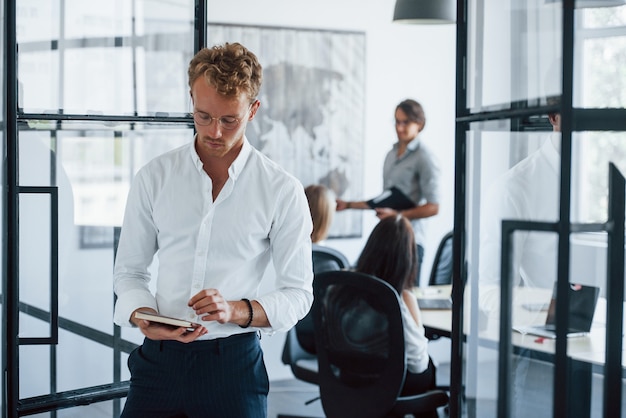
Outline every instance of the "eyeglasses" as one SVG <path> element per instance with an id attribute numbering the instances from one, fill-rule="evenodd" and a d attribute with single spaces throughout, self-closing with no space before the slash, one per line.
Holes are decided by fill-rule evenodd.
<path id="1" fill-rule="evenodd" d="M 197 111 L 193 113 L 193 116 L 195 123 L 201 126 L 209 126 L 215 119 L 222 129 L 227 130 L 233 130 L 237 128 L 240 124 L 243 119 L 250 111 L 253 103 L 251 103 L 246 111 L 244 115 L 238 118 L 237 117 L 229 116 L 213 117 L 206 113 Z"/>
<path id="2" fill-rule="evenodd" d="M 412 123 L 416 123 L 415 121 L 409 120 L 397 120 L 396 118 L 395 123 L 395 125 L 398 126 L 407 126 L 411 124 Z"/>

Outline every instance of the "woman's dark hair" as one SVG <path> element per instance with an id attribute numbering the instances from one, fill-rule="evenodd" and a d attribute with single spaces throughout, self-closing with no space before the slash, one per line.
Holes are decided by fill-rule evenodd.
<path id="1" fill-rule="evenodd" d="M 425 113 L 421 104 L 414 100 L 410 99 L 406 99 L 397 105 L 396 110 L 400 109 L 405 113 L 407 117 L 410 121 L 419 123 L 422 125 L 421 128 L 423 130 L 425 126 L 426 120 Z"/>
<path id="2" fill-rule="evenodd" d="M 381 220 L 372 231 L 359 257 L 356 267 L 356 271 L 372 275 L 384 280 L 393 286 L 399 292 L 412 287 L 417 271 L 417 264 L 416 247 L 413 229 L 408 219 L 401 215 L 387 217 Z"/>

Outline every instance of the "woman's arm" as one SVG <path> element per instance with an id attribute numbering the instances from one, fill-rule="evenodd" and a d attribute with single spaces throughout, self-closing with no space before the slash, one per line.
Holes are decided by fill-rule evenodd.
<path id="1" fill-rule="evenodd" d="M 402 298 L 409 310 L 417 325 L 420 326 L 422 325 L 421 314 L 417 301 L 416 296 L 409 290 L 404 289 L 402 293 Z"/>

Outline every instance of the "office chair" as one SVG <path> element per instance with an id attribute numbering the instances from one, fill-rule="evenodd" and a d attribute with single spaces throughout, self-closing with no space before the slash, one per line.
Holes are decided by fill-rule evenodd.
<path id="1" fill-rule="evenodd" d="M 332 248 L 316 244 L 312 244 L 313 269 L 314 273 L 319 273 L 327 271 L 332 271 L 350 268 L 349 262 L 344 254 L 337 250 Z"/>
<path id="2" fill-rule="evenodd" d="M 452 285 L 452 248 L 453 232 L 451 231 L 444 235 L 439 244 L 435 255 L 428 283 L 429 286 L 436 285 Z"/>
<path id="3" fill-rule="evenodd" d="M 281 358 L 283 364 L 289 365 L 293 375 L 298 379 L 313 384 L 318 385 L 318 369 L 315 345 L 315 339 L 312 312 L 309 312 L 306 316 L 287 332 L 286 339 Z M 313 244 L 312 248 L 313 266 L 313 270 L 315 275 L 325 271 L 347 269 L 349 266 L 349 260 L 340 252 L 332 248 Z M 320 398 L 317 397 L 306 402 L 308 404 Z M 287 418 L 287 415 L 278 415 L 278 418 Z"/>
<path id="4" fill-rule="evenodd" d="M 380 418 L 389 416 L 400 417 L 410 414 L 435 417 L 437 408 L 448 405 L 448 395 L 442 390 L 431 390 L 420 395 L 401 396 L 406 370 L 405 347 L 403 325 L 399 295 L 389 284 L 373 276 L 350 271 L 336 271 L 318 274 L 313 284 L 315 301 L 313 312 L 317 349 L 320 392 L 323 410 L 328 418 Z"/>
<path id="5" fill-rule="evenodd" d="M 452 230 L 443 236 L 436 251 L 431 270 L 428 284 L 429 286 L 440 285 L 452 285 L 452 254 L 453 232 Z M 440 338 L 440 335 L 427 328 L 426 331 L 426 337 L 430 340 L 434 341 Z"/>
<path id="6" fill-rule="evenodd" d="M 436 251 L 429 279 L 428 286 L 441 285 L 452 285 L 453 263 L 452 251 L 453 237 L 453 230 L 443 236 Z M 447 350 L 448 341 L 442 340 L 439 342 L 431 344 L 431 353 L 436 354 L 435 365 L 449 364 L 449 356 L 443 356 L 442 348 Z M 425 327 L 425 336 L 431 341 L 439 340 L 442 336 L 431 328 Z M 449 391 L 449 384 L 447 385 L 437 385 L 438 389 Z"/>

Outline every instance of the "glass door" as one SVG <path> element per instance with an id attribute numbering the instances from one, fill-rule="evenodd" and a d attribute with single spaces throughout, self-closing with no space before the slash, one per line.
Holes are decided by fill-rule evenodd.
<path id="1" fill-rule="evenodd" d="M 624 17 L 626 6 L 614 2 L 502 1 L 471 0 L 459 3 L 459 15 L 468 17 L 458 22 L 457 107 L 457 196 L 455 222 L 456 270 L 454 297 L 464 302 L 453 311 L 454 355 L 453 372 L 463 376 L 461 383 L 452 386 L 452 415 L 490 417 L 591 417 L 616 416 L 621 407 L 622 382 L 623 245 L 623 191 L 620 186 L 626 167 L 622 154 L 626 149 L 623 68 L 618 65 L 624 57 Z M 598 296 L 591 302 L 588 328 L 582 327 L 580 337 L 567 337 L 569 326 L 578 325 L 582 308 L 576 304 L 580 294 L 589 290 Z M 528 326 L 556 326 L 556 338 L 539 335 Z M 611 84 L 612 94 L 601 92 Z"/>
<path id="2" fill-rule="evenodd" d="M 15 132 L 5 129 L 7 148 L 7 177 L 8 202 L 3 247 L 8 253 L 4 292 L 3 353 L 7 373 L 5 405 L 9 417 L 36 414 L 40 416 L 119 416 L 129 377 L 125 359 L 139 341 L 139 334 L 113 326 L 112 274 L 116 243 L 129 187 L 135 172 L 154 156 L 190 141 L 193 135 L 185 73 L 198 41 L 194 37 L 194 0 L 158 1 L 154 0 L 50 1 L 26 0 L 13 3 L 15 16 L 5 16 L 6 24 L 14 23 L 17 49 L 14 78 L 6 80 L 8 94 L 15 89 Z"/>

